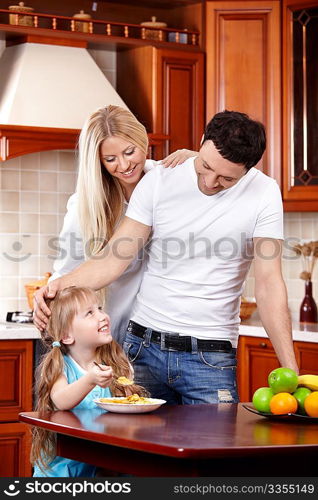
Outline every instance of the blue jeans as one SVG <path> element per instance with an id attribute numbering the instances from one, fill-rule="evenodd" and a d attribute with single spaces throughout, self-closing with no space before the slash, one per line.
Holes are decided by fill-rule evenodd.
<path id="1" fill-rule="evenodd" d="M 236 382 L 236 349 L 232 349 L 230 353 L 198 351 L 196 338 L 192 338 L 192 352 L 180 351 L 165 348 L 158 343 L 150 342 L 152 330 L 147 328 L 144 339 L 127 332 L 123 346 L 125 352 L 134 368 L 134 380 L 148 390 L 153 398 L 158 398 L 166 400 L 168 404 L 234 403 L 238 402 L 238 398 Z"/>

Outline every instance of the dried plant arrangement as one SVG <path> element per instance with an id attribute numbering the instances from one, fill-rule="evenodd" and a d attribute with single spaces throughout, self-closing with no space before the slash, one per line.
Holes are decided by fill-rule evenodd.
<path id="1" fill-rule="evenodd" d="M 312 241 L 306 243 L 300 244 L 296 244 L 293 248 L 297 255 L 300 255 L 302 260 L 303 266 L 303 270 L 300 274 L 300 278 L 307 281 L 312 279 L 312 276 L 315 265 L 318 258 L 318 241 Z"/>

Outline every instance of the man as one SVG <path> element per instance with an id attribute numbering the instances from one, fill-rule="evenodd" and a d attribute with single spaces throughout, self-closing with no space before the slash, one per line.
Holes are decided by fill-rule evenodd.
<path id="1" fill-rule="evenodd" d="M 298 371 L 293 349 L 286 290 L 281 271 L 281 257 L 283 234 L 282 202 L 279 189 L 275 181 L 254 168 L 262 156 L 266 146 L 264 126 L 240 112 L 225 111 L 215 115 L 207 126 L 199 154 L 174 169 L 157 168 L 145 175 L 133 192 L 125 218 L 98 260 L 87 261 L 71 273 L 50 284 L 48 288 L 37 294 L 36 324 L 45 319 L 44 314 L 47 310 L 42 297 L 70 285 L 84 285 L 99 289 L 117 279 L 152 235 L 149 248 L 149 259 L 123 346 L 134 365 L 136 382 L 148 388 L 152 396 L 166 399 L 168 403 L 180 403 L 187 404 L 237 401 L 235 369 L 239 319 L 239 306 L 243 285 L 253 257 L 255 268 L 255 293 L 261 320 L 272 342 L 281 365 Z"/>

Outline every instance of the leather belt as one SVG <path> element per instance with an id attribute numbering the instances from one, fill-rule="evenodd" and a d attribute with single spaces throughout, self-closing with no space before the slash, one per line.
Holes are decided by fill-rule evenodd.
<path id="1" fill-rule="evenodd" d="M 151 341 L 155 343 L 161 344 L 164 336 L 164 340 L 163 344 L 165 348 L 173 350 L 192 352 L 191 336 L 183 336 L 176 333 L 169 333 L 152 330 L 151 333 Z M 231 352 L 232 348 L 232 345 L 230 341 L 218 340 L 209 340 L 197 339 L 197 346 L 199 351 L 214 352 Z M 127 332 L 144 339 L 147 328 L 133 321 L 129 321 Z"/>

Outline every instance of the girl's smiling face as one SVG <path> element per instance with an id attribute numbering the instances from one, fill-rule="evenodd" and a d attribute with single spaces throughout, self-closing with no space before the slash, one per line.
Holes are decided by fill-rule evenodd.
<path id="1" fill-rule="evenodd" d="M 118 178 L 121 184 L 133 184 L 138 182 L 142 174 L 146 159 L 145 153 L 135 145 L 119 137 L 113 136 L 103 141 L 100 148 L 100 154 L 101 160 L 107 171 L 114 177 Z"/>
<path id="2" fill-rule="evenodd" d="M 78 309 L 75 315 L 69 332 L 66 332 L 65 343 L 72 344 L 85 349 L 93 348 L 94 350 L 98 347 L 110 343 L 112 340 L 110 325 L 110 319 L 99 304 L 91 299 L 88 299 L 78 304 Z"/>

